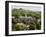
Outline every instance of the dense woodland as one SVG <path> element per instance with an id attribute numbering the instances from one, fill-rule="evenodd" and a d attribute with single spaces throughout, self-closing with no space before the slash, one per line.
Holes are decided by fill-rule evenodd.
<path id="1" fill-rule="evenodd" d="M 12 9 L 12 31 L 18 31 L 31 30 L 40 30 L 41 28 L 41 12 L 39 11 L 35 11 L 27 10 L 20 8 L 18 9 L 14 8 L 16 9 Z"/>

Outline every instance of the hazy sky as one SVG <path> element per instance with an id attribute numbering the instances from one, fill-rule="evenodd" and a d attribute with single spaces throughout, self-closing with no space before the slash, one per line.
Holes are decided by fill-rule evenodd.
<path id="1" fill-rule="evenodd" d="M 12 9 L 17 8 L 17 9 L 22 8 L 28 10 L 37 11 L 41 11 L 41 7 L 39 6 L 18 6 L 12 5 Z"/>

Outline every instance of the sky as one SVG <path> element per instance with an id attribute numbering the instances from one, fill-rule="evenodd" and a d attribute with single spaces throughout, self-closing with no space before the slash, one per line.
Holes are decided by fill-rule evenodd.
<path id="1" fill-rule="evenodd" d="M 27 10 L 37 11 L 41 11 L 41 7 L 39 6 L 20 6 L 12 5 L 12 9 L 17 8 L 17 9 L 21 8 Z"/>

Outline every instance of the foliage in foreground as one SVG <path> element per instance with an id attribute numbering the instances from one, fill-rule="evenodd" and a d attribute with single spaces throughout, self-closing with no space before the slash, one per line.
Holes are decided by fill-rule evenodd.
<path id="1" fill-rule="evenodd" d="M 13 9 L 12 12 L 12 31 L 16 31 L 27 30 L 40 30 L 41 28 L 41 12 L 39 11 L 35 11 L 25 10 L 21 8 L 19 9 Z"/>

